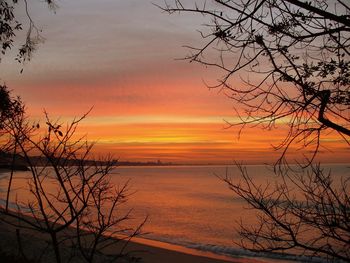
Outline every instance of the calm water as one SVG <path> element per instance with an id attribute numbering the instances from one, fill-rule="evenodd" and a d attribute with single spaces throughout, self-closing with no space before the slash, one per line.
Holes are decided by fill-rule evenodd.
<path id="1" fill-rule="evenodd" d="M 234 166 L 190 166 L 174 167 L 122 167 L 117 169 L 119 174 L 114 176 L 113 180 L 117 183 L 130 179 L 132 188 L 138 191 L 130 198 L 129 205 L 134 208 L 134 214 L 138 219 L 148 215 L 149 219 L 144 229 L 148 234 L 144 236 L 148 238 L 216 252 L 222 252 L 231 251 L 236 254 L 234 240 L 239 240 L 234 229 L 241 218 L 245 224 L 255 224 L 255 211 L 245 209 L 245 203 L 231 192 L 225 183 L 217 177 L 227 174 L 234 180 L 239 180 L 240 171 Z M 262 184 L 276 181 L 276 177 L 268 167 L 256 165 L 248 167 L 249 175 L 253 177 L 255 181 Z M 349 176 L 349 165 L 327 165 L 326 168 L 331 170 L 336 179 L 342 176 Z"/>
<path id="2" fill-rule="evenodd" d="M 131 187 L 136 191 L 129 200 L 129 205 L 134 208 L 134 213 L 137 218 L 143 218 L 148 215 L 149 219 L 144 229 L 145 232 L 149 232 L 146 237 L 163 241 L 173 242 L 178 244 L 187 243 L 194 243 L 224 245 L 232 245 L 234 222 L 238 214 L 242 213 L 242 202 L 233 196 L 224 182 L 219 179 L 216 175 L 225 175 L 226 171 L 226 167 L 203 166 L 189 166 L 187 167 L 122 167 L 116 170 L 120 173 L 112 178 L 116 182 L 121 182 L 131 178 Z"/>
<path id="3" fill-rule="evenodd" d="M 234 240 L 238 240 L 234 230 L 237 225 L 237 221 L 241 219 L 247 224 L 255 224 L 255 213 L 251 210 L 244 209 L 245 204 L 230 191 L 225 183 L 217 177 L 227 174 L 235 180 L 239 179 L 239 172 L 236 166 L 170 166 L 168 167 L 118 167 L 112 177 L 112 182 L 120 185 L 130 180 L 131 191 L 134 191 L 127 204 L 128 208 L 133 208 L 133 217 L 132 224 L 136 224 L 148 216 L 148 221 L 144 228 L 145 238 L 216 252 L 231 252 L 236 254 Z M 249 174 L 259 183 L 273 182 L 276 180 L 276 176 L 266 166 L 248 166 Z M 327 168 L 331 168 L 335 178 L 342 176 L 349 176 L 349 165 L 328 165 Z M 5 179 L 0 181 L 0 187 L 4 185 Z"/>

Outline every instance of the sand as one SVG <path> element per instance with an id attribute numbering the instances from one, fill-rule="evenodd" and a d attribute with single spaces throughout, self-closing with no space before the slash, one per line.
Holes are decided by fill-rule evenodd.
<path id="1" fill-rule="evenodd" d="M 131 252 L 132 257 L 139 258 L 139 263 L 226 263 L 230 262 L 245 263 L 252 263 L 263 262 L 254 259 L 238 258 L 234 258 L 218 255 L 208 252 L 200 251 L 183 247 L 155 241 L 137 238 L 134 239 L 134 240 L 128 243 L 125 252 Z M 22 250 L 28 258 L 39 258 L 44 246 L 47 246 L 47 239 L 45 235 L 32 231 L 34 230 L 20 229 L 20 235 Z M 18 244 L 18 235 L 16 235 L 16 227 L 8 225 L 0 220 L 0 250 L 8 254 L 18 255 L 20 250 Z M 41 262 L 54 262 L 53 258 L 53 253 L 46 253 Z M 107 251 L 119 251 L 118 244 L 107 249 Z M 72 262 L 80 262 L 79 260 L 75 260 Z"/>
<path id="2" fill-rule="evenodd" d="M 222 256 L 218 255 L 208 252 L 196 250 L 174 245 L 156 241 L 141 239 L 135 239 L 135 241 L 131 242 L 128 249 L 141 252 L 135 254 L 142 258 L 141 262 L 150 263 L 167 263 L 165 262 L 174 263 L 223 263 L 227 262 L 246 263 L 254 263 L 263 262 L 254 259 L 240 258 L 234 258 L 226 256 Z"/>

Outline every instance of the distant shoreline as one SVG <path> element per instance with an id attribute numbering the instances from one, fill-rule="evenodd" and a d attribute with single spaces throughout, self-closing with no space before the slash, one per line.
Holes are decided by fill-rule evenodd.
<path id="1" fill-rule="evenodd" d="M 237 164 L 233 163 L 235 162 L 229 163 L 178 163 L 168 163 L 160 164 L 148 162 L 143 163 L 143 162 L 119 162 L 115 165 L 118 167 L 159 167 L 176 166 L 180 166 L 178 167 L 185 166 L 236 166 Z M 243 165 L 244 166 L 272 166 L 275 164 L 261 163 L 238 163 Z M 329 163 L 327 162 L 323 162 L 325 163 L 320 163 L 322 167 L 322 165 L 349 165 L 350 167 L 350 162 L 333 162 Z M 296 163 L 290 163 L 290 165 L 299 165 Z"/>
<path id="2" fill-rule="evenodd" d="M 174 163 L 164 164 L 150 163 L 146 163 L 120 162 L 122 163 L 118 163 L 114 166 L 117 168 L 122 167 L 200 167 L 213 166 L 211 167 L 220 166 L 226 166 L 228 167 L 235 166 L 237 165 L 233 163 L 229 164 L 215 164 L 211 163 L 211 164 L 207 163 L 199 164 Z M 8 172 L 12 170 L 15 171 L 30 171 L 30 170 L 27 166 L 19 164 L 20 165 L 13 165 L 15 166 L 4 164 L 0 164 L 0 171 L 8 171 Z M 252 164 L 248 163 L 249 164 L 241 164 L 244 166 L 273 166 L 273 164 L 269 164 L 253 163 Z M 321 163 L 321 166 L 330 165 L 348 165 L 350 168 L 350 163 L 346 163 L 341 162 L 337 163 Z M 36 164 L 35 166 L 40 167 L 44 167 L 45 165 L 40 164 Z M 75 166 L 74 162 L 71 164 L 67 164 L 67 166 Z M 92 164 L 90 163 L 94 161 L 88 161 L 87 165 Z M 52 167 L 49 165 L 47 165 L 47 167 Z M 293 165 L 299 165 L 297 164 L 290 164 Z M 100 165 L 104 165 L 103 163 Z"/>
<path id="3" fill-rule="evenodd" d="M 14 171 L 29 171 L 28 167 L 26 165 L 18 164 L 13 165 L 9 164 L 0 164 L 0 170 L 4 170 L 9 171 L 13 170 Z"/>

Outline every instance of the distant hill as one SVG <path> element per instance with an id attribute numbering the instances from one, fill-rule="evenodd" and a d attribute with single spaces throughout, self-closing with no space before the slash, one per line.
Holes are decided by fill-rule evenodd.
<path id="1" fill-rule="evenodd" d="M 20 170 L 24 171 L 28 170 L 28 161 L 24 157 L 17 153 L 13 158 L 13 154 L 4 152 L 5 151 L 0 151 L 0 169 L 9 169 Z M 53 162 L 59 165 L 72 166 L 81 165 L 82 160 L 76 159 L 78 160 L 68 159 L 62 159 L 52 158 L 50 163 L 46 157 L 38 156 L 32 156 L 29 161 L 32 165 L 39 166 L 51 166 L 52 161 Z M 169 162 L 164 163 L 159 160 L 155 162 L 143 162 L 121 161 L 115 160 L 115 166 L 167 166 L 174 165 L 173 163 Z M 84 160 L 84 165 L 104 165 L 111 164 L 106 161 L 100 160 Z"/>
<path id="2" fill-rule="evenodd" d="M 15 156 L 15 159 L 12 154 L 4 152 L 5 151 L 0 151 L 0 169 L 12 169 L 16 170 L 25 171 L 29 170 L 27 166 L 27 164 L 25 160 L 22 156 L 18 155 Z"/>

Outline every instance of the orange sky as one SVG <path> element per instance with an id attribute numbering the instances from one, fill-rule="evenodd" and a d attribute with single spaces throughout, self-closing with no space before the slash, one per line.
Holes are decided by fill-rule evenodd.
<path id="1" fill-rule="evenodd" d="M 36 23 L 42 29 L 45 42 L 40 45 L 31 62 L 26 64 L 23 73 L 19 74 L 21 67 L 14 60 L 14 53 L 7 55 L 0 64 L 1 79 L 17 94 L 21 96 L 27 106 L 27 112 L 35 119 L 41 119 L 44 108 L 52 116 L 66 120 L 84 113 L 93 107 L 89 117 L 82 124 L 80 132 L 88 134 L 88 139 L 96 142 L 95 153 L 111 153 L 122 160 L 143 161 L 154 161 L 158 160 L 182 163 L 231 163 L 235 161 L 243 161 L 252 163 L 273 162 L 280 155 L 272 150 L 271 144 L 277 144 L 282 138 L 283 127 L 278 130 L 269 132 L 258 129 L 245 129 L 239 141 L 236 129 L 227 129 L 224 120 L 235 121 L 232 101 L 216 90 L 209 90 L 203 82 L 214 83 L 221 75 L 213 69 L 175 59 L 184 57 L 187 51 L 182 45 L 199 45 L 200 37 L 196 31 L 203 19 L 190 16 L 169 16 L 163 13 L 147 0 L 130 0 L 126 1 L 104 0 L 77 0 L 73 1 L 61 0 L 56 14 L 51 13 L 40 1 L 31 1 L 30 12 Z M 348 161 L 350 156 L 346 146 L 336 135 L 332 133 L 323 144 L 321 158 L 329 162 Z M 26 23 L 21 9 L 17 15 Z"/>

